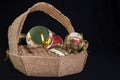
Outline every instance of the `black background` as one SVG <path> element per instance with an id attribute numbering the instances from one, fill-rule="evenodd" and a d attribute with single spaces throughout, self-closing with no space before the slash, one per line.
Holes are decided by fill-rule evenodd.
<path id="1" fill-rule="evenodd" d="M 5 0 L 0 2 L 0 76 L 1 80 L 22 80 L 20 79 L 27 80 L 41 80 L 39 79 L 47 80 L 45 79 L 52 80 L 61 79 L 65 80 L 69 79 L 78 80 L 119 80 L 120 70 L 120 51 L 119 53 L 120 45 L 120 41 L 119 37 L 120 32 L 119 30 L 120 22 L 119 24 L 120 18 L 120 1 L 118 0 L 18 0 L 15 1 L 11 0 Z M 24 12 L 35 3 L 39 2 L 40 1 L 44 1 L 52 4 L 70 19 L 76 31 L 76 32 L 83 33 L 84 35 L 84 39 L 88 40 L 89 41 L 89 45 L 88 52 L 89 56 L 86 65 L 84 69 L 81 73 L 76 74 L 60 78 L 55 78 L 35 77 L 28 77 L 13 68 L 13 67 L 9 60 L 5 61 L 4 60 L 6 56 L 5 50 L 6 51 L 8 47 L 7 33 L 8 29 L 8 28 L 16 17 L 17 17 Z M 27 33 L 28 30 L 32 27 L 36 25 L 42 25 L 46 26 L 64 38 L 67 33 L 67 32 L 63 26 L 49 16 L 43 13 L 39 12 L 30 13 L 23 27 L 22 33 Z"/>

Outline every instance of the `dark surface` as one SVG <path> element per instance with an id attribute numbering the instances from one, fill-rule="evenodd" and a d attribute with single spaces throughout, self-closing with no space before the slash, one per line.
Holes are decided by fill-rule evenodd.
<path id="1" fill-rule="evenodd" d="M 120 45 L 120 41 L 119 37 L 120 31 L 119 32 L 120 20 L 120 1 L 118 0 L 77 0 L 70 0 L 69 1 L 65 0 L 63 1 L 53 0 L 46 1 L 52 4 L 63 13 L 70 19 L 76 31 L 84 34 L 84 38 L 89 41 L 89 45 L 88 52 L 89 56 L 85 67 L 83 71 L 80 73 L 72 75 L 59 78 L 53 78 L 33 77 L 28 77 L 16 70 L 14 68 L 10 62 L 9 60 L 5 61 L 4 60 L 6 56 L 5 51 L 6 51 L 8 47 L 7 36 L 7 31 L 9 26 L 17 16 L 18 16 L 24 12 L 30 7 L 34 4 L 38 2 L 38 0 L 19 0 L 13 1 L 14 0 L 9 1 L 5 0 L 0 2 L 0 11 L 1 9 L 0 16 L 0 80 L 50 80 L 54 80 L 58 79 L 63 80 L 120 80 L 120 51 L 119 53 Z M 28 16 L 23 28 L 22 33 L 27 33 L 28 30 L 32 27 L 36 25 L 42 25 L 46 26 L 50 29 L 64 38 L 67 33 L 65 29 L 62 25 L 47 15 L 42 13 L 36 12 L 32 13 Z"/>

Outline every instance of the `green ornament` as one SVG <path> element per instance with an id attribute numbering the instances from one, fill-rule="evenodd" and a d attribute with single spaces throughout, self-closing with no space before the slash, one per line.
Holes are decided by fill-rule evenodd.
<path id="1" fill-rule="evenodd" d="M 51 46 L 52 42 L 52 38 L 53 36 L 51 31 L 47 28 L 43 26 L 36 26 L 32 28 L 31 28 L 27 34 L 26 39 L 27 44 L 34 47 L 39 46 L 43 46 L 47 48 L 49 48 Z"/>

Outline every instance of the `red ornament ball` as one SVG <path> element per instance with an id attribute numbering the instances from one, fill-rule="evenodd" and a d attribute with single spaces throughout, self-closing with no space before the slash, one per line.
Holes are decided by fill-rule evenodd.
<path id="1" fill-rule="evenodd" d="M 53 36 L 53 43 L 51 47 L 52 48 L 53 48 L 59 45 L 63 44 L 63 39 L 58 35 L 54 33 Z"/>

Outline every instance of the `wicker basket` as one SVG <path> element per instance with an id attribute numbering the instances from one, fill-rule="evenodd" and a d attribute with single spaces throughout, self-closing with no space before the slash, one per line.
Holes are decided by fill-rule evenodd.
<path id="1" fill-rule="evenodd" d="M 81 72 L 84 67 L 88 54 L 87 55 L 87 51 L 88 43 L 86 47 L 81 53 L 77 54 L 72 54 L 65 56 L 61 57 L 55 56 L 48 56 L 50 55 L 44 56 L 40 56 L 30 55 L 25 51 L 22 52 L 26 54 L 26 55 L 21 55 L 19 54 L 20 52 L 18 44 L 19 37 L 21 33 L 22 28 L 25 20 L 28 14 L 35 11 L 42 11 L 47 14 L 49 15 L 58 21 L 66 28 L 69 33 L 74 32 L 74 29 L 72 25 L 71 24 L 70 20 L 65 16 L 58 10 L 56 8 L 49 4 L 44 2 L 39 2 L 30 8 L 25 12 L 15 19 L 11 26 L 9 28 L 8 33 L 9 49 L 8 54 L 11 61 L 14 67 L 21 72 L 27 75 L 28 76 L 37 76 L 54 77 L 58 77 L 73 74 Z M 41 53 L 45 53 L 45 50 L 42 50 Z M 24 50 L 24 46 L 23 49 Z"/>

